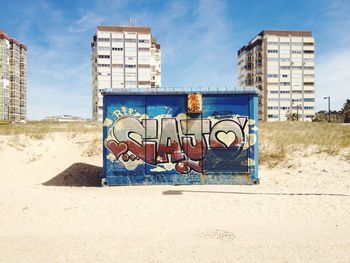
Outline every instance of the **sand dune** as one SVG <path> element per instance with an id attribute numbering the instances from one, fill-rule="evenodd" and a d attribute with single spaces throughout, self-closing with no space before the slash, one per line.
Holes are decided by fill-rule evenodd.
<path id="1" fill-rule="evenodd" d="M 350 162 L 342 157 L 323 154 L 305 156 L 305 152 L 288 152 L 289 161 L 273 168 L 260 166 L 261 185 L 255 186 L 174 186 L 114 187 L 98 187 L 98 177 L 101 171 L 102 157 L 91 142 L 99 139 L 100 133 L 50 133 L 43 139 L 35 139 L 24 135 L 0 136 L 0 262 L 350 262 Z"/>

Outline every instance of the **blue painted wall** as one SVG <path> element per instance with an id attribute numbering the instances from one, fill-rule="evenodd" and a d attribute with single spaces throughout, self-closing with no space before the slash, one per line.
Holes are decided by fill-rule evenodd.
<path id="1" fill-rule="evenodd" d="M 160 95 L 150 94 L 135 94 L 131 95 L 113 94 L 104 95 L 103 161 L 104 171 L 103 176 L 107 185 L 152 184 L 247 184 L 258 183 L 258 131 L 257 94 L 202 94 L 203 109 L 201 114 L 187 114 L 187 94 L 164 94 Z"/>

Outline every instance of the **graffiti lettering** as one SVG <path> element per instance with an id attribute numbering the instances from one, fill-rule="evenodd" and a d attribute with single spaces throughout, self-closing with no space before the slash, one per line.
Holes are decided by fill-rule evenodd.
<path id="1" fill-rule="evenodd" d="M 212 126 L 211 119 L 186 119 L 178 120 L 175 118 L 160 118 L 160 127 L 157 119 L 144 119 L 141 121 L 135 117 L 127 116 L 119 119 L 115 122 L 111 129 L 111 138 L 108 138 L 105 143 L 110 152 L 114 155 L 116 160 L 122 159 L 125 162 L 133 161 L 141 159 L 145 163 L 153 165 L 169 163 L 173 163 L 177 172 L 184 174 L 188 173 L 192 170 L 201 173 L 203 170 L 203 160 L 210 148 L 212 151 L 219 150 L 225 150 L 232 158 L 236 158 L 241 152 L 246 142 L 246 137 L 244 131 L 247 121 L 247 117 L 238 117 L 236 121 L 232 119 L 221 119 Z"/>

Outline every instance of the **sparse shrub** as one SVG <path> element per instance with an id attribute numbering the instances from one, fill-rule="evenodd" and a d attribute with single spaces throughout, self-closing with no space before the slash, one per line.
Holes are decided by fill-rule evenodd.
<path id="1" fill-rule="evenodd" d="M 332 155 L 342 154 L 346 149 L 350 149 L 350 126 L 335 123 L 305 122 L 277 122 L 273 123 L 263 122 L 259 122 L 259 162 L 265 164 L 269 164 L 286 160 L 286 157 L 290 156 L 297 151 L 310 152 L 310 154 L 325 153 Z"/>

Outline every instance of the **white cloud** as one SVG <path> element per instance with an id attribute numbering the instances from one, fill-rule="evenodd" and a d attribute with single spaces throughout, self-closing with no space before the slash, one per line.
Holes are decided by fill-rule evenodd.
<path id="1" fill-rule="evenodd" d="M 234 68 L 236 61 L 234 43 L 234 28 L 228 23 L 226 2 L 221 1 L 203 0 L 198 2 L 178 1 L 169 3 L 164 9 L 164 12 L 159 14 L 152 22 L 152 28 L 153 32 L 160 42 L 162 49 L 162 86 L 190 86 L 194 87 L 203 86 L 232 86 L 236 83 Z"/>
<path id="2" fill-rule="evenodd" d="M 69 32 L 76 33 L 86 32 L 88 30 L 95 29 L 97 25 L 99 25 L 103 23 L 104 22 L 104 18 L 98 15 L 91 11 L 83 11 L 81 17 L 76 21 L 75 21 L 73 25 L 68 28 Z"/>
<path id="3" fill-rule="evenodd" d="M 92 34 L 85 31 L 92 30 L 95 26 L 93 21 L 100 20 L 90 12 L 85 12 L 73 23 L 78 30 L 73 32 L 69 26 L 72 22 L 58 10 L 48 5 L 39 6 L 31 11 L 32 15 L 44 14 L 43 18 L 31 21 L 31 26 L 38 24 L 40 35 L 40 39 L 34 39 L 30 36 L 25 36 L 29 39 L 28 52 L 27 80 L 28 118 L 33 119 L 40 119 L 46 116 L 51 115 L 69 114 L 85 117 L 91 117 L 91 78 L 90 55 L 90 43 Z M 43 19 L 48 19 L 48 22 L 43 23 Z M 90 17 L 91 21 L 87 21 Z"/>
<path id="4" fill-rule="evenodd" d="M 327 101 L 322 98 L 325 96 L 331 96 L 331 110 L 339 110 L 350 96 L 349 80 L 350 78 L 350 35 L 347 33 L 350 26 L 350 19 L 349 15 L 350 11 L 350 5 L 348 1 L 338 0 L 340 1 L 330 1 L 324 2 L 323 8 L 320 14 L 324 19 L 322 31 L 323 37 L 326 41 L 322 42 L 326 48 L 321 48 L 322 53 L 317 53 L 317 38 L 316 42 L 316 110 L 327 110 L 328 106 Z"/>
<path id="5" fill-rule="evenodd" d="M 319 57 L 316 69 L 316 96 L 317 106 L 316 104 L 318 110 L 327 110 L 328 106 L 327 102 L 322 98 L 326 96 L 331 96 L 331 105 L 333 110 L 339 110 L 344 104 L 346 99 L 350 97 L 350 88 L 349 84 L 350 76 L 350 48 L 343 50 L 339 50 L 335 52 L 328 52 L 324 54 Z"/>
<path id="6" fill-rule="evenodd" d="M 19 28 L 18 34 L 28 46 L 28 110 L 30 118 L 41 118 L 47 115 L 58 114 L 70 114 L 91 117 L 91 89 L 90 41 L 97 25 L 102 24 L 116 25 L 126 23 L 130 16 L 136 25 L 151 26 L 153 34 L 162 46 L 162 78 L 163 86 L 188 86 L 192 87 L 205 86 L 234 86 L 236 82 L 236 51 L 246 40 L 236 33 L 244 21 L 234 21 L 230 13 L 229 2 L 209 0 L 189 1 L 184 0 L 163 2 L 157 9 L 152 9 L 148 4 L 138 1 L 96 0 L 91 7 L 71 12 L 68 14 L 44 1 L 30 9 L 23 10 L 25 23 Z M 348 1 L 324 1 L 317 16 L 320 29 L 316 38 L 316 82 L 317 110 L 325 109 L 327 105 L 322 96 L 331 96 L 334 108 L 339 109 L 349 94 L 347 83 L 350 75 L 350 50 L 349 45 L 350 35 L 346 33 L 350 24 Z M 323 38 L 322 45 L 319 49 L 317 36 Z M 77 13 L 76 19 L 72 19 L 72 15 Z M 323 40 L 333 37 L 327 42 Z M 258 23 L 256 27 L 262 27 Z"/>

